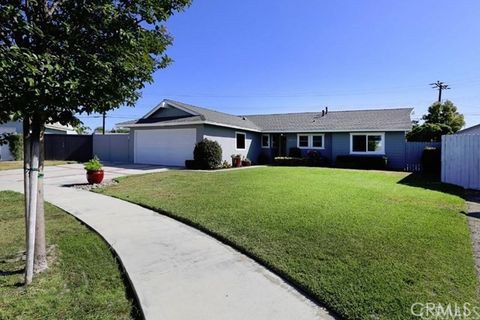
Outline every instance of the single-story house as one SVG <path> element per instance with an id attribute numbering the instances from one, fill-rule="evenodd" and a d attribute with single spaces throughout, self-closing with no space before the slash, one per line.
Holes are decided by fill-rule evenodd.
<path id="1" fill-rule="evenodd" d="M 183 166 L 186 160 L 193 158 L 194 144 L 205 138 L 218 141 L 223 150 L 223 160 L 231 162 L 231 154 L 239 154 L 256 162 L 262 151 L 271 157 L 288 155 L 291 148 L 299 148 L 304 156 L 310 150 L 314 150 L 334 163 L 338 155 L 384 155 L 388 157 L 389 167 L 393 169 L 403 169 L 405 158 L 405 136 L 412 126 L 411 118 L 412 108 L 341 111 L 330 111 L 326 109 L 320 112 L 311 112 L 236 116 L 171 100 L 164 100 L 140 119 L 117 124 L 117 126 L 130 128 L 130 152 L 135 163 Z"/>
<path id="2" fill-rule="evenodd" d="M 466 135 L 469 134 L 480 134 L 480 124 L 478 124 L 471 127 L 460 130 L 454 134 Z"/>
<path id="3" fill-rule="evenodd" d="M 69 126 L 64 126 L 58 123 L 52 124 L 45 124 L 45 134 L 77 134 L 73 127 Z M 0 135 L 3 134 L 8 133 L 23 134 L 23 125 L 22 121 L 11 121 L 4 123 L 0 124 Z M 0 161 L 5 160 L 14 160 L 10 152 L 8 144 L 3 144 L 5 145 L 0 145 Z"/>

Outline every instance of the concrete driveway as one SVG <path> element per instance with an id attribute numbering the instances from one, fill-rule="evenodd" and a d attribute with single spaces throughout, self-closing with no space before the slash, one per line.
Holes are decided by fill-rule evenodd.
<path id="1" fill-rule="evenodd" d="M 180 222 L 134 204 L 107 196 L 64 186 L 86 182 L 85 172 L 79 163 L 45 168 L 45 200 L 68 212 L 89 226 L 103 237 L 114 250 L 125 268 L 144 315 L 146 319 L 187 320 L 195 319 L 214 320 L 290 320 L 333 319 L 332 315 L 325 309 L 312 302 L 291 286 L 276 275 L 243 254 L 207 235 Z M 109 164 L 104 167 L 107 179 L 127 175 L 166 171 L 169 168 L 134 165 L 115 165 Z M 0 171 L 0 190 L 23 191 L 22 170 Z"/>
<path id="2" fill-rule="evenodd" d="M 87 183 L 86 178 L 86 174 L 82 164 L 64 164 L 66 165 L 52 166 L 45 167 L 44 181 L 45 185 L 54 185 L 56 186 Z M 118 163 L 104 163 L 105 180 L 110 180 L 122 176 L 160 172 L 179 168 L 169 168 L 162 166 Z M 0 184 L 17 183 L 23 181 L 23 169 L 15 169 L 13 170 L 6 170 L 0 171 Z"/>

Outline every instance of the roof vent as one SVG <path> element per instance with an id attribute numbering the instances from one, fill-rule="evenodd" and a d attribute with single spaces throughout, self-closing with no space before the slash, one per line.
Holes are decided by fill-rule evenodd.
<path id="1" fill-rule="evenodd" d="M 325 111 L 323 109 L 322 112 L 322 117 L 325 115 Z"/>
<path id="2" fill-rule="evenodd" d="M 242 116 L 242 120 L 247 120 L 245 116 Z"/>
<path id="3" fill-rule="evenodd" d="M 325 114 L 329 113 L 328 112 L 328 107 L 325 107 Z"/>

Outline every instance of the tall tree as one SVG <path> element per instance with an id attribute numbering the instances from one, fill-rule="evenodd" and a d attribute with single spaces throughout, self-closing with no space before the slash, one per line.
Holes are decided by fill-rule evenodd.
<path id="1" fill-rule="evenodd" d="M 145 83 L 152 81 L 152 72 L 167 66 L 172 61 L 164 52 L 173 41 L 164 24 L 171 15 L 187 7 L 191 0 L 83 0 L 75 1 L 53 0 L 5 0 L 0 3 L 0 111 L 0 122 L 8 121 L 9 117 L 22 120 L 30 126 L 25 130 L 25 180 L 27 207 L 26 217 L 28 221 L 26 284 L 31 283 L 34 267 L 33 248 L 42 241 L 35 241 L 35 222 L 43 223 L 43 216 L 37 219 L 37 215 L 43 215 L 43 205 L 37 205 L 38 188 L 38 179 L 43 177 L 43 161 L 40 155 L 40 144 L 45 122 L 76 126 L 79 122 L 75 114 L 103 113 L 123 105 L 133 106 L 140 95 L 139 91 Z M 37 224 L 37 230 L 45 227 Z M 43 202 L 41 195 L 38 201 Z"/>
<path id="2" fill-rule="evenodd" d="M 443 103 L 439 102 L 434 103 L 428 108 L 428 113 L 423 116 L 424 124 L 415 124 L 412 129 L 412 131 L 407 134 L 407 139 L 410 141 L 441 141 L 441 136 L 447 134 L 452 134 L 460 130 L 465 125 L 464 116 L 456 110 L 457 108 L 451 101 L 447 100 Z"/>

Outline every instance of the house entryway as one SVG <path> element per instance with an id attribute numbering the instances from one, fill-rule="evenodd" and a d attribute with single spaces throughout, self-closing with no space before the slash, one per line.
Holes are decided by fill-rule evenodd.
<path id="1" fill-rule="evenodd" d="M 276 157 L 283 157 L 288 155 L 287 144 L 287 138 L 285 134 L 273 134 L 272 137 L 272 142 L 273 156 Z"/>

